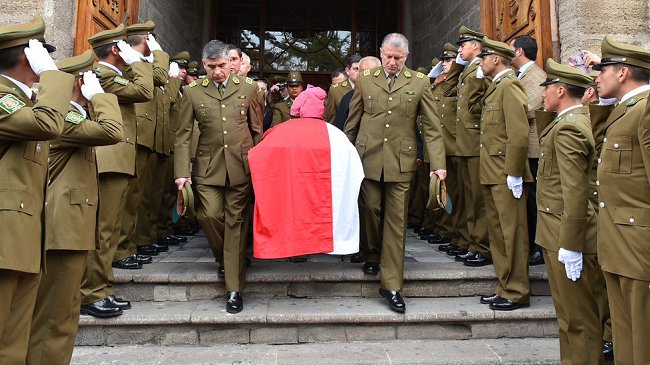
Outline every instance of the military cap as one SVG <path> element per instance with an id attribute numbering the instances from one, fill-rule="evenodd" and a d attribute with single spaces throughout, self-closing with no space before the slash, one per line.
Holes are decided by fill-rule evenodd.
<path id="1" fill-rule="evenodd" d="M 186 51 L 182 51 L 174 55 L 170 58 L 170 62 L 176 62 L 179 66 L 180 67 L 184 68 L 188 68 L 188 64 L 190 59 L 190 53 Z"/>
<path id="2" fill-rule="evenodd" d="M 287 81 L 287 78 L 283 76 L 279 75 L 274 75 L 272 78 L 273 83 L 283 83 Z"/>
<path id="3" fill-rule="evenodd" d="M 436 57 L 434 58 L 433 58 L 431 63 L 432 67 L 435 67 L 440 61 L 440 59 Z M 428 70 L 425 72 L 423 73 L 427 73 L 429 72 Z"/>
<path id="4" fill-rule="evenodd" d="M 90 49 L 80 55 L 68 58 L 62 59 L 56 62 L 57 67 L 61 71 L 66 72 L 75 76 L 81 76 L 84 72 L 89 71 L 93 69 L 94 58 L 94 54 Z"/>
<path id="5" fill-rule="evenodd" d="M 445 59 L 452 58 L 456 58 L 458 54 L 458 47 L 450 43 L 446 43 L 443 47 L 443 51 L 441 56 L 440 57 L 440 58 Z"/>
<path id="6" fill-rule="evenodd" d="M 185 217 L 191 219 L 195 217 L 194 202 L 194 198 L 192 189 L 190 184 L 186 183 L 183 187 L 182 190 L 178 191 L 176 202 L 172 211 L 172 219 L 177 222 L 181 217 Z"/>
<path id="7" fill-rule="evenodd" d="M 450 215 L 452 211 L 452 205 L 450 196 L 447 194 L 446 183 L 440 180 L 436 174 L 432 174 L 434 175 L 430 178 L 429 191 L 429 196 L 426 208 L 430 210 L 434 210 L 443 209 Z"/>
<path id="8" fill-rule="evenodd" d="M 287 77 L 287 81 L 288 85 L 299 85 L 303 83 L 302 77 L 300 72 L 296 71 L 290 71 Z"/>
<path id="9" fill-rule="evenodd" d="M 426 74 L 430 71 L 427 68 L 423 67 L 419 67 L 415 70 L 418 72 Z"/>
<path id="10" fill-rule="evenodd" d="M 547 74 L 547 79 L 539 86 L 544 86 L 557 83 L 562 83 L 575 86 L 582 88 L 588 88 L 593 81 L 591 77 L 575 68 L 567 65 L 563 65 L 558 63 L 552 59 L 548 58 L 545 67 L 545 71 Z"/>
<path id="11" fill-rule="evenodd" d="M 41 42 L 48 52 L 53 52 L 57 49 L 52 45 L 46 43 L 44 38 L 45 28 L 45 24 L 41 16 L 36 15 L 30 22 L 26 23 L 10 24 L 0 27 L 0 49 L 4 49 L 29 44 L 29 40 L 35 39 Z"/>
<path id="12" fill-rule="evenodd" d="M 122 40 L 126 41 L 126 29 L 124 25 L 120 23 L 116 28 L 103 31 L 91 36 L 88 41 L 94 49 L 108 44 L 116 43 Z"/>
<path id="13" fill-rule="evenodd" d="M 482 42 L 483 37 L 486 35 L 482 33 L 474 30 L 470 29 L 463 25 L 459 30 L 459 40 L 455 43 L 460 44 L 464 42 L 474 40 L 480 42 Z"/>
<path id="14" fill-rule="evenodd" d="M 603 65 L 620 64 L 626 64 L 635 66 L 646 69 L 650 69 L 650 49 L 645 48 L 617 41 L 610 35 L 607 35 L 603 40 L 601 46 L 602 59 L 600 64 L 593 66 L 594 70 L 600 71 Z"/>
<path id="15" fill-rule="evenodd" d="M 515 52 L 511 48 L 510 46 L 505 43 L 489 39 L 488 37 L 484 37 L 482 41 L 482 52 L 477 57 L 483 57 L 489 55 L 497 55 L 511 60 L 515 56 Z"/>
<path id="16" fill-rule="evenodd" d="M 155 27 L 155 23 L 150 20 L 144 23 L 137 23 L 126 27 L 126 32 L 127 36 L 136 35 L 147 35 L 151 33 L 154 29 Z"/>
<path id="17" fill-rule="evenodd" d="M 187 73 L 189 74 L 189 75 L 198 77 L 199 75 L 199 65 L 197 61 L 192 61 L 188 63 Z"/>

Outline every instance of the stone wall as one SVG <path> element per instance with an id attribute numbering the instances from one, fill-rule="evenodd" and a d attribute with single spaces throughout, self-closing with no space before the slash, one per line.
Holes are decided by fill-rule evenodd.
<path id="1" fill-rule="evenodd" d="M 410 10 L 412 30 L 406 32 L 411 36 L 411 63 L 412 67 L 424 66 L 429 68 L 432 59 L 440 54 L 443 46 L 447 41 L 457 41 L 459 25 L 465 25 L 473 29 L 480 29 L 480 0 L 413 0 L 405 2 L 405 6 L 410 3 Z"/>

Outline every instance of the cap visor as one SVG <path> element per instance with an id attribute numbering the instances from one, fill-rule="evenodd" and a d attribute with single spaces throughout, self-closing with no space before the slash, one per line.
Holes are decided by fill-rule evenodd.
<path id="1" fill-rule="evenodd" d="M 596 64 L 592 66 L 592 70 L 597 71 L 601 71 L 603 64 Z"/>

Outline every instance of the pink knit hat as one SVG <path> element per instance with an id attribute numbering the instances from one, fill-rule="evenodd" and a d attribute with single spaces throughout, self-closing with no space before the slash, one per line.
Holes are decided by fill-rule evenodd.
<path id="1" fill-rule="evenodd" d="M 307 85 L 307 89 L 300 93 L 293 103 L 291 109 L 291 115 L 307 118 L 312 118 L 323 119 L 325 110 L 325 99 L 327 98 L 327 94 L 321 87 L 315 87 L 311 85 Z"/>

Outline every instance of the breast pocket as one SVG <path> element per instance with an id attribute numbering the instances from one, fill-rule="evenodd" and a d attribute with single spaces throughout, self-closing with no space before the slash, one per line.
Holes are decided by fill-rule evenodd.
<path id="1" fill-rule="evenodd" d="M 407 94 L 402 94 L 400 99 L 401 111 L 401 116 L 411 117 L 417 114 L 418 107 L 418 103 L 419 99 L 417 98 L 415 94 Z"/>
<path id="2" fill-rule="evenodd" d="M 367 137 L 365 136 L 358 136 L 356 141 L 355 143 L 355 147 L 360 157 L 361 158 L 362 158 L 365 152 L 367 141 Z"/>
<path id="3" fill-rule="evenodd" d="M 364 112 L 367 113 L 373 114 L 377 112 L 378 108 L 379 97 L 378 94 L 372 94 L 364 96 L 363 102 L 364 104 Z"/>
<path id="4" fill-rule="evenodd" d="M 417 149 L 414 141 L 406 140 L 400 142 L 399 161 L 400 159 L 400 172 L 410 172 L 415 171 L 417 167 L 416 158 L 416 153 Z"/>
<path id="5" fill-rule="evenodd" d="M 248 109 L 250 104 L 250 101 L 243 95 L 234 101 L 234 106 L 233 104 L 235 114 L 242 120 L 247 120 Z"/>
<path id="6" fill-rule="evenodd" d="M 195 118 L 198 122 L 203 123 L 207 122 L 209 120 L 211 111 L 211 106 L 207 103 L 199 103 L 195 104 Z"/>
<path id="7" fill-rule="evenodd" d="M 500 105 L 496 104 L 488 104 L 484 106 L 482 113 L 482 119 L 481 117 L 482 122 L 488 125 L 494 125 L 498 124 L 500 118 L 499 114 L 501 109 Z"/>
<path id="8" fill-rule="evenodd" d="M 537 174 L 546 177 L 552 176 L 553 170 L 552 166 L 553 156 L 553 149 L 548 147 L 540 147 L 540 153 L 538 170 Z"/>
<path id="9" fill-rule="evenodd" d="M 630 174 L 632 165 L 632 150 L 633 144 L 631 136 L 619 136 L 615 137 L 610 137 L 604 146 L 604 154 L 602 158 L 602 163 L 604 163 L 605 171 L 620 174 Z"/>
<path id="10" fill-rule="evenodd" d="M 93 147 L 86 147 L 88 148 L 84 148 L 84 156 L 85 160 L 94 164 L 95 162 L 96 164 L 95 152 L 95 148 Z"/>
<path id="11" fill-rule="evenodd" d="M 48 152 L 45 146 L 45 142 L 41 141 L 30 141 L 25 143 L 24 158 L 27 160 L 31 161 L 40 165 L 46 163 L 47 159 Z"/>
<path id="12" fill-rule="evenodd" d="M 210 163 L 212 154 L 212 149 L 209 147 L 198 147 L 196 155 L 196 163 L 194 169 L 193 174 L 198 177 L 205 177 L 209 168 Z"/>

